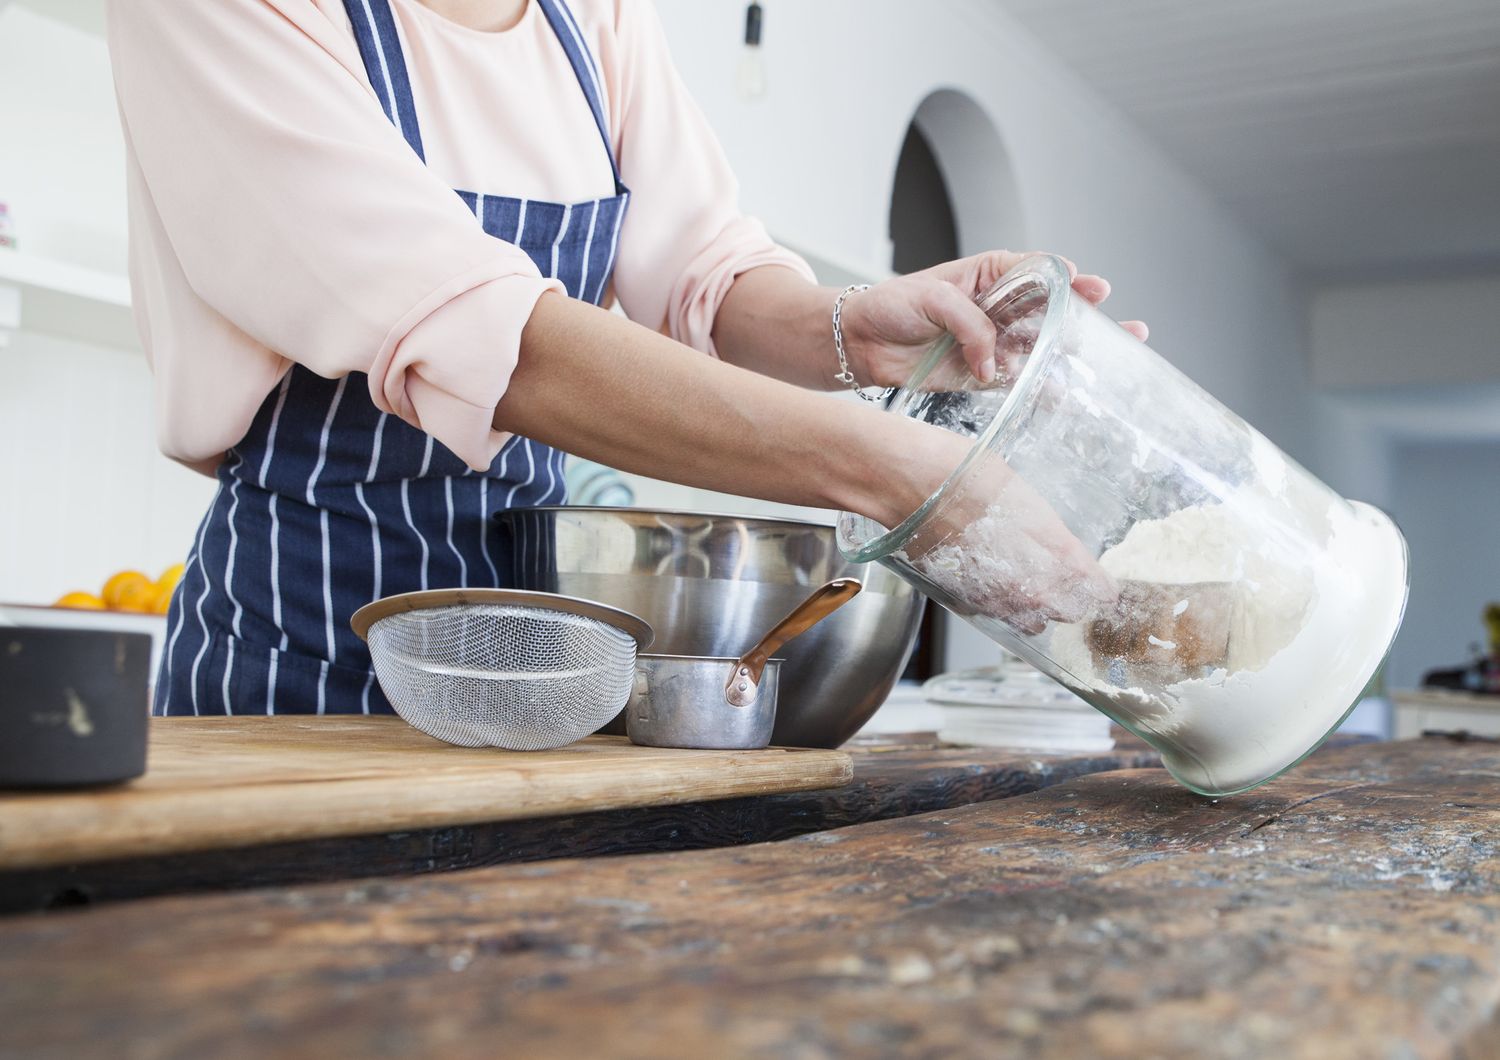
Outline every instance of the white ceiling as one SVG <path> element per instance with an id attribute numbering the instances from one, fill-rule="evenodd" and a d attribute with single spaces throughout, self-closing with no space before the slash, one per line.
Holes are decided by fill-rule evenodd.
<path id="1" fill-rule="evenodd" d="M 1311 274 L 1335 279 L 1500 267 L 1500 0 L 1005 0 L 998 2 L 1258 231 L 1269 245 Z"/>

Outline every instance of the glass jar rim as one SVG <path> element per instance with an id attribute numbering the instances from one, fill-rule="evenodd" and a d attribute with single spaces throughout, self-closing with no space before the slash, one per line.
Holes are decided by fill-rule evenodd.
<path id="1" fill-rule="evenodd" d="M 975 437 L 967 455 L 927 500 L 897 526 L 860 544 L 847 539 L 846 528 L 851 520 L 863 518 L 847 511 L 838 518 L 837 546 L 847 561 L 858 563 L 876 562 L 904 548 L 940 502 L 951 492 L 1019 410 L 1024 407 L 1056 354 L 1071 291 L 1071 274 L 1063 260 L 1053 255 L 1039 254 L 1025 257 L 1009 270 L 976 302 L 986 313 L 1027 286 L 1039 286 L 1046 294 L 1046 304 L 1040 327 L 1026 363 L 999 409 L 982 433 Z M 922 385 L 948 354 L 954 342 L 951 335 L 935 343 L 908 380 L 887 402 L 886 411 L 904 416 L 916 397 L 922 394 Z"/>

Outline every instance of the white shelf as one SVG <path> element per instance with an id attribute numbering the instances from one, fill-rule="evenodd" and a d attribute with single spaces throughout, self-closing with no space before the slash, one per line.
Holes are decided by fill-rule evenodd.
<path id="1" fill-rule="evenodd" d="M 15 251 L 0 251 L 0 283 L 21 290 L 21 329 L 130 350 L 140 350 L 140 342 L 131 313 L 130 288 L 126 276 Z"/>

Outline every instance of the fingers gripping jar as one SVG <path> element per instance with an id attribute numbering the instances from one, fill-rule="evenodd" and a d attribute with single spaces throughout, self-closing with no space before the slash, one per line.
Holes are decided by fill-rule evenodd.
<path id="1" fill-rule="evenodd" d="M 965 455 L 936 493 L 892 530 L 848 512 L 839 520 L 840 547 L 852 561 L 878 561 L 1159 749 L 1172 776 L 1202 794 L 1225 795 L 1255 787 L 1297 763 L 1338 726 L 1388 652 L 1404 612 L 1408 554 L 1400 531 L 1383 512 L 1340 497 L 1145 345 L 1071 290 L 1069 274 L 1060 259 L 1040 255 L 1021 262 L 979 301 L 998 328 L 999 378 L 987 385 L 974 380 L 950 339 L 936 345 L 887 409 L 973 439 Z"/>

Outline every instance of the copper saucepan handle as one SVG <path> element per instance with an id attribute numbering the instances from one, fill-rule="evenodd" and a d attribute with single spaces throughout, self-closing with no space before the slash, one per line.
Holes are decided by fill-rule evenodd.
<path id="1" fill-rule="evenodd" d="M 862 582 L 853 578 L 841 578 L 830 581 L 816 590 L 771 629 L 752 647 L 738 659 L 730 673 L 725 688 L 725 700 L 733 706 L 750 706 L 758 697 L 760 681 L 767 661 L 787 642 L 805 632 L 849 601 L 862 590 Z"/>

